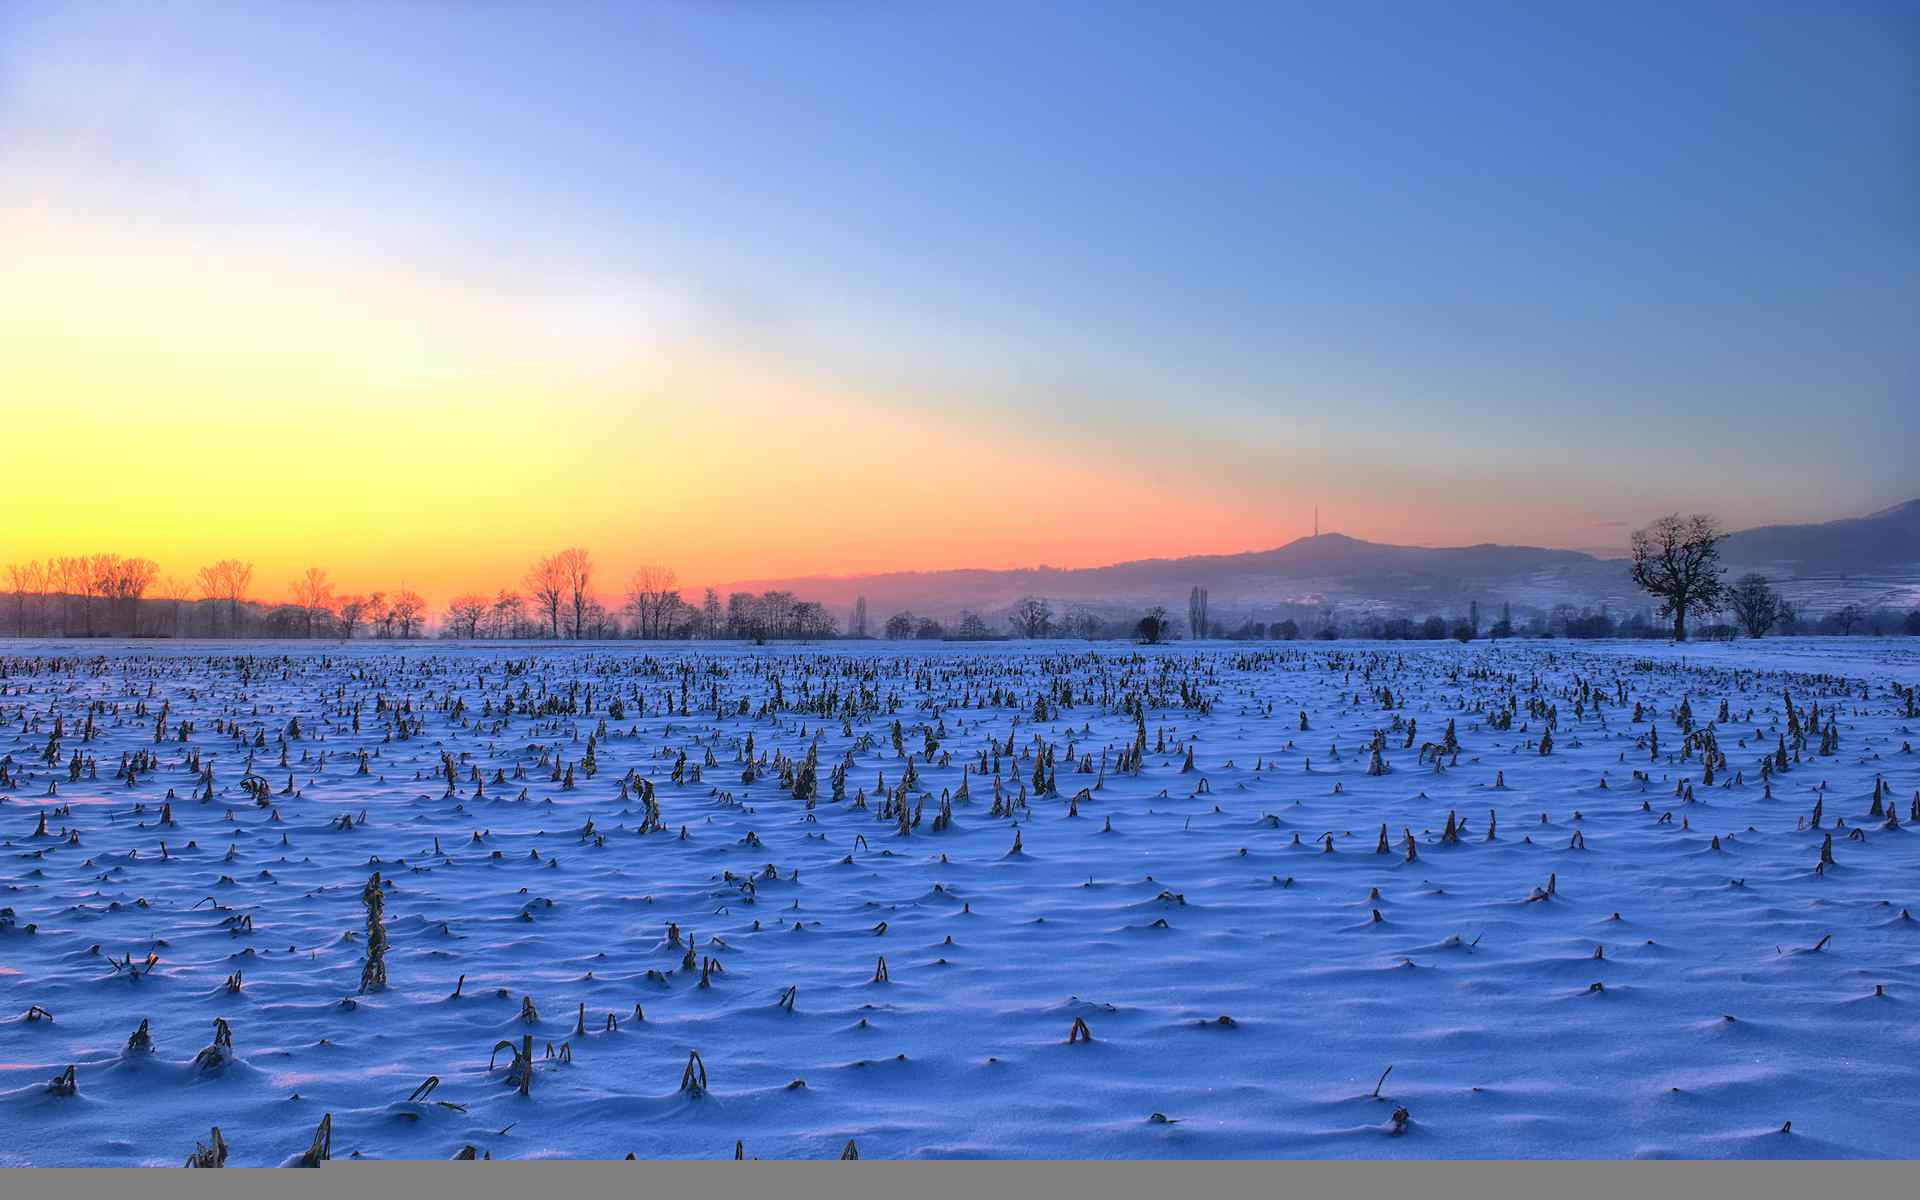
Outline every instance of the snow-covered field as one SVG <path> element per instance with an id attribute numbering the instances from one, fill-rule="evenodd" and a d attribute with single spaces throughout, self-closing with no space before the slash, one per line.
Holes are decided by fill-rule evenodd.
<path id="1" fill-rule="evenodd" d="M 1911 641 L 1844 639 L 1678 647 L 1570 643 L 1161 648 L 1035 644 L 765 648 L 0 644 L 0 1129 L 0 1163 L 178 1165 L 218 1126 L 233 1165 L 277 1164 L 306 1150 L 327 1113 L 335 1158 L 731 1157 L 837 1157 L 851 1140 L 862 1157 L 1912 1157 L 1920 1050 L 1920 763 L 1910 697 L 1920 666 Z M 386 987 L 363 992 L 369 876 L 382 879 Z M 790 777 L 816 745 L 818 799 L 809 807 Z M 912 757 L 905 832 L 889 809 Z M 221 1020 L 232 1042 L 196 1064 Z M 1784 739 L 1789 770 L 1761 775 Z M 1368 773 L 1378 730 L 1386 772 Z"/>

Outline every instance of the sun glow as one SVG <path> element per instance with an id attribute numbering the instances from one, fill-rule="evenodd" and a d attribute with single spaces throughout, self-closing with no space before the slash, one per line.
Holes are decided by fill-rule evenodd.
<path id="1" fill-rule="evenodd" d="M 107 539 L 188 578 L 199 562 L 235 555 L 256 560 L 262 595 L 315 562 L 348 587 L 391 587 L 403 580 L 437 601 L 456 590 L 514 585 L 530 557 L 560 544 L 591 544 L 615 573 L 624 561 L 670 561 L 688 581 L 1043 561 L 1085 566 L 1189 541 L 1197 502 L 1140 471 L 1129 484 L 1130 522 L 1113 528 L 1112 471 L 1127 461 L 1089 462 L 1049 441 L 943 414 L 938 406 L 898 407 L 704 343 L 673 296 L 620 288 L 525 295 L 501 286 L 254 245 L 135 235 L 109 226 L 10 220 L 0 250 L 14 267 L 0 287 L 0 336 L 13 498 L 3 554 L 15 558 L 79 552 Z M 1259 521 L 1215 529 L 1224 550 L 1262 536 Z"/>

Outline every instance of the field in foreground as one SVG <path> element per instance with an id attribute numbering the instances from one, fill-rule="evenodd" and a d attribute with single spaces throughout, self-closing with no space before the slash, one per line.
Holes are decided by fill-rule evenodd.
<path id="1" fill-rule="evenodd" d="M 751 648 L 0 645 L 0 1164 L 179 1165 L 218 1126 L 232 1166 L 277 1164 L 306 1151 L 327 1114 L 334 1158 L 731 1157 L 838 1157 L 851 1140 L 862 1157 L 1912 1157 L 1920 1028 L 1920 781 L 1910 642 L 1845 639 L 1674 648 L 1608 644 L 1163 648 L 1073 646 Z M 379 873 L 386 985 L 365 990 L 369 877 Z"/>

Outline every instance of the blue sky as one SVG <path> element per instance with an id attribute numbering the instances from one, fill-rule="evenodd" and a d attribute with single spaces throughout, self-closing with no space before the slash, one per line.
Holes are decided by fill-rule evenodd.
<path id="1" fill-rule="evenodd" d="M 624 356 L 665 339 L 862 403 L 826 418 L 858 425 L 864 414 L 1005 438 L 1044 463 L 1113 463 L 1116 488 L 1150 484 L 1243 543 L 1272 544 L 1303 532 L 1314 499 L 1356 534 L 1411 541 L 1511 540 L 1598 547 L 1623 541 L 1621 526 L 1673 508 L 1712 508 L 1734 523 L 1847 515 L 1920 494 L 1919 445 L 1920 21 L 1912 4 L 967 3 L 774 0 L 605 4 L 312 0 L 227 6 L 9 3 L 0 7 L 0 161 L 15 229 L 53 240 L 99 228 L 175 246 L 212 274 L 265 248 L 597 312 Z"/>

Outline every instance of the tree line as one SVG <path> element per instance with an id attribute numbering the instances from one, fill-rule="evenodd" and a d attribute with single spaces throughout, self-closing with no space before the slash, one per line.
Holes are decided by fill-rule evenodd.
<path id="1" fill-rule="evenodd" d="M 251 562 L 228 558 L 200 567 L 189 580 L 166 574 L 150 559 L 109 554 L 53 557 L 9 564 L 0 598 L 0 632 L 17 637 L 373 638 L 406 640 L 424 637 L 595 640 L 626 638 L 818 639 L 837 636 L 837 625 L 821 604 L 784 591 L 719 593 L 708 587 L 697 604 L 687 601 L 671 568 L 644 565 L 628 574 L 620 600 L 612 608 L 594 591 L 598 570 L 592 551 L 575 545 L 535 559 L 515 586 L 456 595 L 438 615 L 411 586 L 361 593 L 339 591 L 325 568 L 311 567 L 287 584 L 284 600 L 255 596 L 255 568 Z"/>
<path id="2" fill-rule="evenodd" d="M 428 603 L 415 591 L 404 586 L 392 592 L 337 594 L 324 568 L 311 568 L 288 585 L 287 600 L 275 602 L 253 597 L 254 567 L 249 561 L 225 559 L 199 567 L 190 580 L 164 574 L 151 559 L 97 553 L 12 563 L 6 567 L 6 591 L 0 594 L 0 628 L 15 637 L 141 637 L 278 638 L 375 636 L 399 638 L 421 637 L 429 622 Z"/>
<path id="3" fill-rule="evenodd" d="M 590 550 L 575 545 L 535 559 L 515 586 L 457 594 L 438 615 L 412 587 L 364 593 L 338 593 L 325 568 L 311 567 L 288 584 L 284 601 L 254 598 L 254 564 L 229 558 L 201 566 L 189 580 L 166 574 L 150 559 L 107 553 L 9 563 L 0 608 L 0 629 L 15 637 L 420 638 L 432 633 L 454 639 L 643 640 L 719 639 L 757 641 L 871 637 L 866 597 L 856 597 L 844 634 L 823 604 L 782 591 L 720 593 L 709 587 L 690 602 L 672 568 L 646 564 L 628 573 L 612 606 L 595 589 L 599 566 Z M 1711 516 L 1673 514 L 1633 533 L 1627 573 L 1658 607 L 1625 615 L 1562 604 L 1515 619 L 1510 604 L 1484 629 L 1477 600 L 1463 613 L 1416 616 L 1366 610 L 1344 613 L 1328 602 L 1273 620 L 1214 617 L 1206 587 L 1191 589 L 1184 628 L 1161 606 L 1121 613 L 1074 604 L 1059 612 L 1045 597 L 1025 596 L 994 615 L 965 610 L 950 620 L 901 610 L 879 624 L 878 635 L 894 640 L 982 641 L 1012 637 L 1134 641 L 1153 644 L 1178 638 L 1236 640 L 1424 640 L 1532 637 L 1687 639 L 1691 620 L 1709 637 L 1807 633 L 1920 635 L 1920 609 L 1905 612 L 1845 603 L 1815 617 L 1799 613 L 1766 577 L 1753 572 L 1729 583 L 1719 562 L 1720 527 Z"/>

